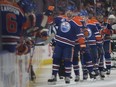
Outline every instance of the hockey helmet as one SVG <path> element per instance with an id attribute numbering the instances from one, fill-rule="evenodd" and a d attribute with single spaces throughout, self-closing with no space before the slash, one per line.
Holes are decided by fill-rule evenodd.
<path id="1" fill-rule="evenodd" d="M 116 19 L 116 17 L 112 14 L 113 15 L 109 15 L 108 19 Z"/>
<path id="2" fill-rule="evenodd" d="M 26 13 L 32 12 L 36 6 L 35 7 L 35 3 L 30 0 L 20 0 L 17 2 L 18 4 L 24 11 Z"/>

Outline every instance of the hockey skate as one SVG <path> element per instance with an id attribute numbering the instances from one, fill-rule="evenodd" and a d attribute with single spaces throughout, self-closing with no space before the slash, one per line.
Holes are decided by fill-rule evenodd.
<path id="1" fill-rule="evenodd" d="M 102 80 L 105 78 L 105 72 L 104 71 L 100 71 L 100 76 Z"/>
<path id="2" fill-rule="evenodd" d="M 70 76 L 70 80 L 71 79 L 74 77 Z"/>
<path id="3" fill-rule="evenodd" d="M 65 77 L 63 76 L 59 76 L 59 79 L 63 79 Z"/>
<path id="4" fill-rule="evenodd" d="M 57 80 L 56 76 L 54 75 L 50 78 L 52 79 L 48 79 L 48 84 L 53 85 L 55 85 Z"/>
<path id="5" fill-rule="evenodd" d="M 96 79 L 96 73 L 93 71 L 89 73 L 90 77 L 90 79 Z"/>
<path id="6" fill-rule="evenodd" d="M 65 83 L 68 84 L 70 83 L 70 77 L 65 77 Z"/>
<path id="7" fill-rule="evenodd" d="M 110 75 L 111 70 L 109 69 L 106 70 L 106 75 Z"/>
<path id="8" fill-rule="evenodd" d="M 77 75 L 75 78 L 75 82 L 78 82 L 80 79 L 81 78 Z"/>
<path id="9" fill-rule="evenodd" d="M 83 80 L 87 80 L 88 79 L 88 75 L 83 75 Z"/>
<path id="10" fill-rule="evenodd" d="M 99 76 L 99 71 L 97 70 L 95 70 L 95 75 L 96 77 Z"/>

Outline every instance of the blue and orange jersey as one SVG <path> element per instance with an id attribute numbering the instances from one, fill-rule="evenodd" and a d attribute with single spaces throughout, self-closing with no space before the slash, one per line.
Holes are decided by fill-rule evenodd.
<path id="1" fill-rule="evenodd" d="M 73 19 L 74 21 L 76 21 L 77 23 L 81 24 L 82 26 L 80 27 L 81 34 L 82 36 L 78 36 L 82 38 L 76 39 L 76 44 L 78 45 L 78 44 L 80 44 L 80 47 L 85 47 L 85 37 L 83 36 L 84 34 L 82 33 L 83 24 L 82 23 L 84 21 L 83 18 L 81 16 L 75 16 Z M 82 35 L 83 34 L 83 35 Z"/>
<path id="2" fill-rule="evenodd" d="M 101 26 L 101 25 L 98 20 L 97 20 L 94 16 L 91 20 L 95 23 L 98 30 L 100 31 L 102 29 Z"/>
<path id="3" fill-rule="evenodd" d="M 85 46 L 84 41 L 85 43 L 85 39 L 83 38 L 84 36 L 81 30 L 82 25 L 81 22 L 74 18 L 69 20 L 68 19 L 65 15 L 61 15 L 63 16 L 59 16 L 54 19 L 54 22 L 58 28 L 57 31 L 55 38 L 56 42 L 56 44 L 62 45 L 66 45 L 75 46 L 75 42 L 76 40 L 79 41 L 80 46 L 83 47 Z"/>
<path id="4" fill-rule="evenodd" d="M 102 33 L 104 37 L 103 36 L 104 42 L 110 42 L 111 38 L 110 36 L 113 34 L 113 31 L 109 20 L 105 20 L 103 24 L 102 23 L 103 29 L 101 30 L 101 34 Z"/>
<path id="5" fill-rule="evenodd" d="M 92 20 L 94 22 L 101 36 L 100 38 L 99 36 L 99 40 L 97 40 L 98 45 L 99 44 L 102 44 L 103 42 L 103 38 L 101 33 L 100 33 L 102 29 L 101 25 L 98 20 L 94 17 L 90 20 Z"/>
<path id="6" fill-rule="evenodd" d="M 86 24 L 85 25 L 87 26 L 83 29 L 84 35 L 85 35 L 87 44 L 92 45 L 96 45 L 97 41 L 101 40 L 101 38 L 100 40 L 101 36 L 97 28 L 96 29 L 96 24 L 92 21 L 94 20 L 89 19 L 85 22 Z"/>
<path id="7" fill-rule="evenodd" d="M 80 16 L 75 16 L 74 19 L 76 19 L 80 21 L 83 21 L 83 18 Z"/>
<path id="8" fill-rule="evenodd" d="M 15 52 L 17 43 L 17 41 L 19 41 L 21 33 L 22 33 L 22 26 L 26 20 L 25 15 L 24 17 L 24 12 L 20 8 L 19 6 L 13 3 L 11 3 L 7 1 L 0 1 L 0 6 L 1 10 L 0 8 L 1 14 L 1 18 L 2 16 L 1 20 L 2 36 L 2 40 L 3 50 L 6 50 L 11 52 Z"/>

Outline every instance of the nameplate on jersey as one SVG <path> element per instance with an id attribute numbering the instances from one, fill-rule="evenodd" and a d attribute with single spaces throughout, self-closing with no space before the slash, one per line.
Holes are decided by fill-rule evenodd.
<path id="1" fill-rule="evenodd" d="M 2 4 L 4 5 L 0 5 L 0 10 L 2 11 L 11 12 L 17 15 L 21 14 L 20 13 L 18 9 L 13 7 L 13 6 Z"/>
<path id="2" fill-rule="evenodd" d="M 70 32 L 71 26 L 68 22 L 64 21 L 66 22 L 62 22 L 60 28 L 63 33 L 67 33 L 69 30 Z"/>

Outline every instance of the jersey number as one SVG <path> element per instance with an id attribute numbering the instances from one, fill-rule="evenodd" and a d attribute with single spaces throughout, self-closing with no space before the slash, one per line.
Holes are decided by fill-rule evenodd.
<path id="1" fill-rule="evenodd" d="M 16 15 L 11 13 L 8 13 L 6 16 L 6 22 L 7 30 L 9 33 L 13 33 L 17 32 L 17 28 Z"/>

